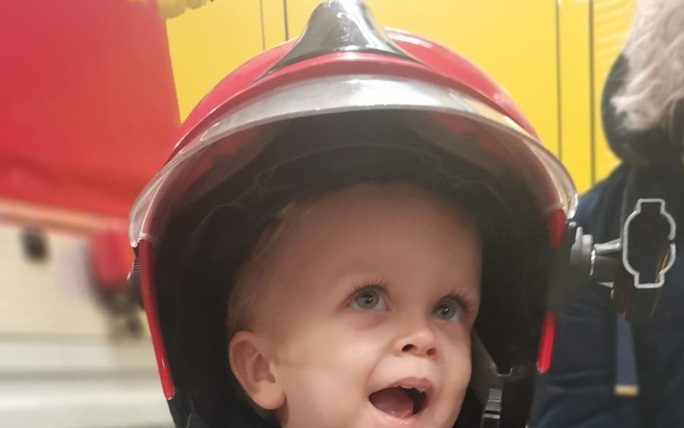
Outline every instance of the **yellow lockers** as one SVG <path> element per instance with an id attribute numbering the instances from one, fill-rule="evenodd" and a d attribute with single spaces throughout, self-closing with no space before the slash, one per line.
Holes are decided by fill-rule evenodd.
<path id="1" fill-rule="evenodd" d="M 189 9 L 174 18 L 166 19 L 167 33 L 181 119 L 184 119 L 201 98 L 205 94 L 228 72 L 263 49 L 262 34 L 263 23 L 260 2 L 256 0 L 215 0 L 195 9 Z"/>
<path id="2" fill-rule="evenodd" d="M 470 58 L 509 92 L 536 129 L 545 146 L 561 158 L 582 192 L 609 172 L 616 163 L 605 143 L 601 129 L 599 104 L 603 82 L 613 60 L 621 48 L 630 19 L 633 0 L 366 0 L 367 4 L 380 24 L 418 33 L 446 45 Z M 321 0 L 214 0 L 166 20 L 170 52 L 175 77 L 180 114 L 183 119 L 201 97 L 229 71 L 258 52 L 301 34 L 310 13 Z M 189 4 L 198 0 L 184 0 Z"/>
<path id="3" fill-rule="evenodd" d="M 591 165 L 592 177 L 595 182 L 609 174 L 619 162 L 609 149 L 603 133 L 600 112 L 601 95 L 606 77 L 615 59 L 619 54 L 624 44 L 629 26 L 632 19 L 635 0 L 594 0 L 592 14 L 592 37 L 591 52 L 593 76 L 591 83 L 596 93 L 593 103 L 592 119 L 594 124 L 592 131 Z"/>
<path id="4" fill-rule="evenodd" d="M 619 163 L 608 147 L 603 134 L 600 105 L 604 83 L 611 66 L 623 47 L 633 11 L 634 0 L 558 0 L 558 71 L 559 99 L 558 112 L 559 118 L 559 148 L 558 155 L 572 175 L 580 191 L 585 191 L 592 184 L 605 177 Z"/>

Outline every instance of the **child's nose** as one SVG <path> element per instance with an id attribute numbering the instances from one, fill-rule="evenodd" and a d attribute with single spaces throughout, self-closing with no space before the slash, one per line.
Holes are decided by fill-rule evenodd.
<path id="1" fill-rule="evenodd" d="M 437 350 L 435 340 L 435 336 L 433 332 L 429 327 L 426 326 L 401 339 L 398 343 L 398 350 L 403 354 L 410 354 L 420 356 L 435 357 L 437 354 Z"/>

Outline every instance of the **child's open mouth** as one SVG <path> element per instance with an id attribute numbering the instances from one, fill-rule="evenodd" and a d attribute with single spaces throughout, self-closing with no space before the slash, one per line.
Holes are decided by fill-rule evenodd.
<path id="1" fill-rule="evenodd" d="M 369 396 L 369 401 L 379 410 L 387 414 L 400 419 L 408 418 L 421 412 L 426 407 L 428 395 L 427 390 L 419 387 L 395 386 L 376 391 Z"/>

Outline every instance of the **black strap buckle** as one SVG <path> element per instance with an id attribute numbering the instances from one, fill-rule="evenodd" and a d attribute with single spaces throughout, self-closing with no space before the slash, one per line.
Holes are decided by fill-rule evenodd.
<path id="1" fill-rule="evenodd" d="M 485 404 L 482 415 L 480 424 L 480 428 L 499 428 L 501 419 L 502 407 L 502 402 L 505 383 L 505 376 L 499 374 L 494 381 L 489 390 L 486 404 Z"/>

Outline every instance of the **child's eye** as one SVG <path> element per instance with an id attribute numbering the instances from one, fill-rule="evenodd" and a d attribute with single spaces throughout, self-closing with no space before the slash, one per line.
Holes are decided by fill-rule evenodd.
<path id="1" fill-rule="evenodd" d="M 350 302 L 350 306 L 357 309 L 379 311 L 387 310 L 386 294 L 382 289 L 376 286 L 369 286 L 361 289 L 354 293 Z"/>
<path id="2" fill-rule="evenodd" d="M 457 322 L 461 320 L 463 309 L 462 305 L 456 298 L 450 297 L 445 297 L 440 300 L 433 310 L 433 315 L 439 319 Z"/>

